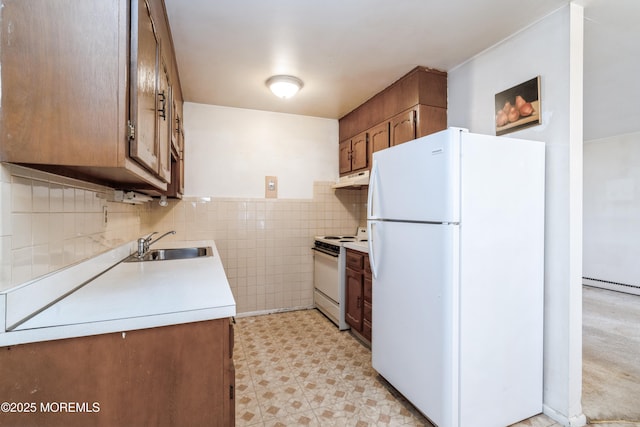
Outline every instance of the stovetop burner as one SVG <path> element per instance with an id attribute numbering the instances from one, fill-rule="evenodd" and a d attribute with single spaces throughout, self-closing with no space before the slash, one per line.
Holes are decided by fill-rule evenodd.
<path id="1" fill-rule="evenodd" d="M 324 241 L 328 243 L 332 243 L 341 246 L 340 244 L 343 243 L 361 241 L 366 241 L 367 237 L 366 228 L 360 227 L 357 231 L 357 235 L 339 235 L 317 236 L 314 238 L 318 241 Z"/>

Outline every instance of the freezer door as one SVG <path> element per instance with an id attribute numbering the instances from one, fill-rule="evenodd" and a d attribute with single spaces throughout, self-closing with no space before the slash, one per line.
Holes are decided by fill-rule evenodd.
<path id="1" fill-rule="evenodd" d="M 375 267 L 373 282 L 372 337 L 372 366 L 422 412 L 436 424 L 442 427 L 457 426 L 458 343 L 457 266 L 458 226 L 380 221 L 369 221 L 371 232 L 369 238 L 371 245 L 370 259 Z"/>
<path id="2" fill-rule="evenodd" d="M 443 131 L 374 153 L 368 196 L 368 218 L 428 222 L 459 222 L 460 136 L 462 129 L 451 128 Z"/>

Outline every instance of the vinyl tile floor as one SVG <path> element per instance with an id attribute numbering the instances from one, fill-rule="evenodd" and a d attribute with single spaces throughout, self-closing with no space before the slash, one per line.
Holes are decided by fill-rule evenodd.
<path id="1" fill-rule="evenodd" d="M 371 352 L 349 332 L 339 330 L 317 310 L 296 311 L 251 317 L 238 318 L 235 330 L 234 360 L 236 371 L 236 426 L 353 426 L 357 427 L 378 426 L 433 426 L 413 406 L 387 384 L 371 366 Z M 519 427 L 558 427 L 554 420 L 544 415 L 539 415 L 515 425 Z"/>

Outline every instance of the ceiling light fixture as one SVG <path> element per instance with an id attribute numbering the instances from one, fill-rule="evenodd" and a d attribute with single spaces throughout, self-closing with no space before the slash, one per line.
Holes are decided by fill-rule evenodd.
<path id="1" fill-rule="evenodd" d="M 284 99 L 289 98 L 295 95 L 303 86 L 303 82 L 298 78 L 293 76 L 285 75 L 277 75 L 271 77 L 267 79 L 266 84 L 275 95 L 279 97 Z"/>

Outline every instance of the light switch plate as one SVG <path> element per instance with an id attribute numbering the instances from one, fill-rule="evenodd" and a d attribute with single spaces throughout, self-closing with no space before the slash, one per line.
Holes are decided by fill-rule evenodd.
<path id="1" fill-rule="evenodd" d="M 277 177 L 275 176 L 266 176 L 265 179 L 265 198 L 277 198 Z"/>

